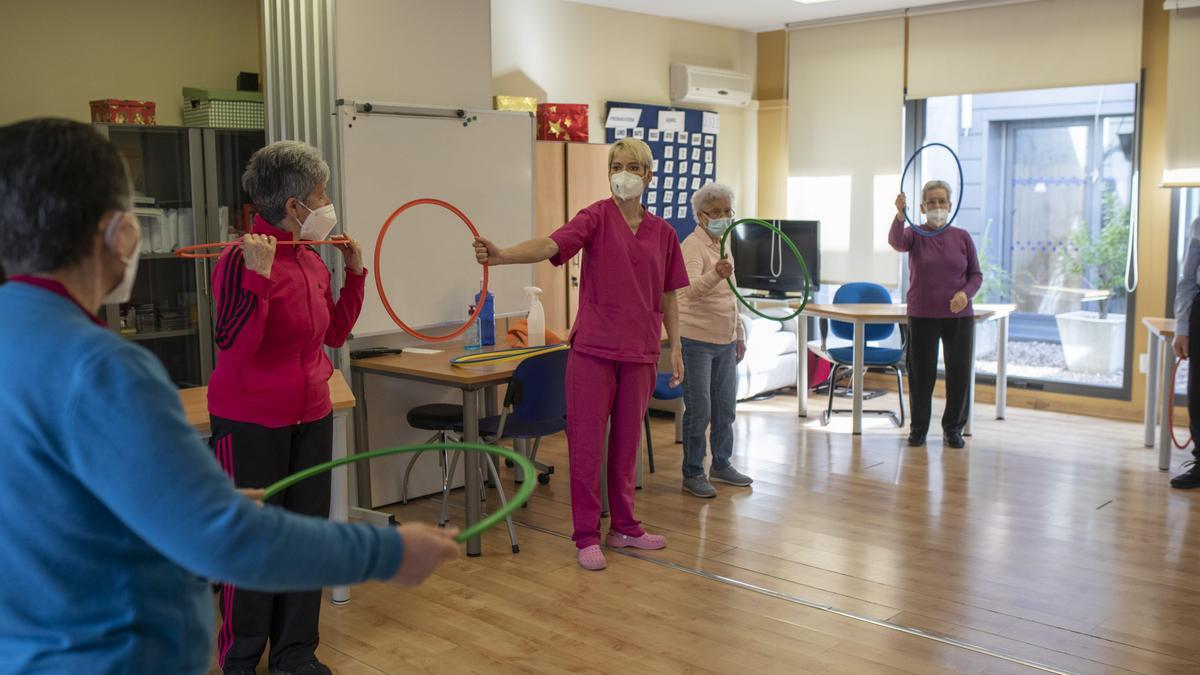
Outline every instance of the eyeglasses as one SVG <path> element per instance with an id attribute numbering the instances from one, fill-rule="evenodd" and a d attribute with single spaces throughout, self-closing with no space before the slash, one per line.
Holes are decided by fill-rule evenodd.
<path id="1" fill-rule="evenodd" d="M 724 218 L 733 218 L 736 212 L 732 209 L 727 209 L 715 213 L 711 213 L 707 211 L 701 211 L 699 212 L 711 219 Z"/>

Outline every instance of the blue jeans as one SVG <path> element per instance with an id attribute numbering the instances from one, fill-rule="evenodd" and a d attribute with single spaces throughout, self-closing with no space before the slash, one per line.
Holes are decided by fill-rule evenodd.
<path id="1" fill-rule="evenodd" d="M 736 342 L 722 345 L 682 338 L 681 343 L 685 370 L 683 385 L 684 402 L 683 435 L 684 454 L 682 470 L 685 479 L 704 475 L 703 463 L 706 452 L 706 430 L 711 424 L 712 468 L 721 469 L 729 466 L 733 448 L 733 427 L 736 411 Z"/>

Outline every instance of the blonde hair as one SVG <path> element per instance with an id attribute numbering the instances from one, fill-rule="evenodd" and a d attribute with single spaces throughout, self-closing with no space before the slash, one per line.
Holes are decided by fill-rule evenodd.
<path id="1" fill-rule="evenodd" d="M 634 138 L 625 138 L 617 141 L 610 147 L 608 155 L 608 164 L 610 167 L 617 152 L 624 152 L 633 156 L 635 160 L 643 164 L 646 173 L 651 172 L 653 167 L 653 157 L 650 148 L 644 141 Z"/>

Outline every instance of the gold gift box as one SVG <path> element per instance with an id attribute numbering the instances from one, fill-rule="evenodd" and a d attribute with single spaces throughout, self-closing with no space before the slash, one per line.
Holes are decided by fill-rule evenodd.
<path id="1" fill-rule="evenodd" d="M 537 99 L 534 97 L 512 96 L 502 96 L 498 95 L 493 97 L 494 105 L 494 110 L 521 111 L 535 113 L 537 105 Z"/>

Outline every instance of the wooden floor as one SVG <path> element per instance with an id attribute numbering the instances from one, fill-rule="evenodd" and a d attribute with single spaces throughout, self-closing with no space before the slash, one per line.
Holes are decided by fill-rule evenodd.
<path id="1" fill-rule="evenodd" d="M 419 589 L 404 591 L 382 583 L 355 587 L 350 605 L 323 607 L 320 657 L 339 673 L 652 672 L 677 673 L 986 673 L 1039 672 L 1030 662 L 1063 672 L 1200 672 L 1200 493 L 1172 491 L 1135 424 L 1017 409 L 1004 421 L 991 420 L 984 406 L 966 450 L 945 449 L 935 434 L 927 448 L 906 448 L 903 433 L 883 420 L 868 420 L 862 437 L 851 436 L 847 417 L 826 428 L 795 416 L 795 399 L 784 397 L 739 406 L 734 464 L 756 479 L 752 489 L 718 485 L 719 497 L 702 501 L 679 490 L 680 449 L 668 418 L 654 420 L 657 471 L 639 493 L 638 512 L 648 530 L 668 535 L 669 549 L 645 554 L 663 564 L 609 552 L 606 572 L 586 572 L 577 566 L 571 542 L 565 440 L 549 439 L 541 454 L 560 471 L 519 514 L 520 554 L 511 555 L 504 527 L 494 528 L 484 538 L 484 556 L 452 563 Z M 400 519 L 434 519 L 437 500 L 427 498 L 393 510 Z M 895 405 L 894 396 L 870 401 L 871 408 Z M 463 516 L 461 491 L 454 493 L 454 516 Z M 754 588 L 691 573 L 689 568 Z"/>

